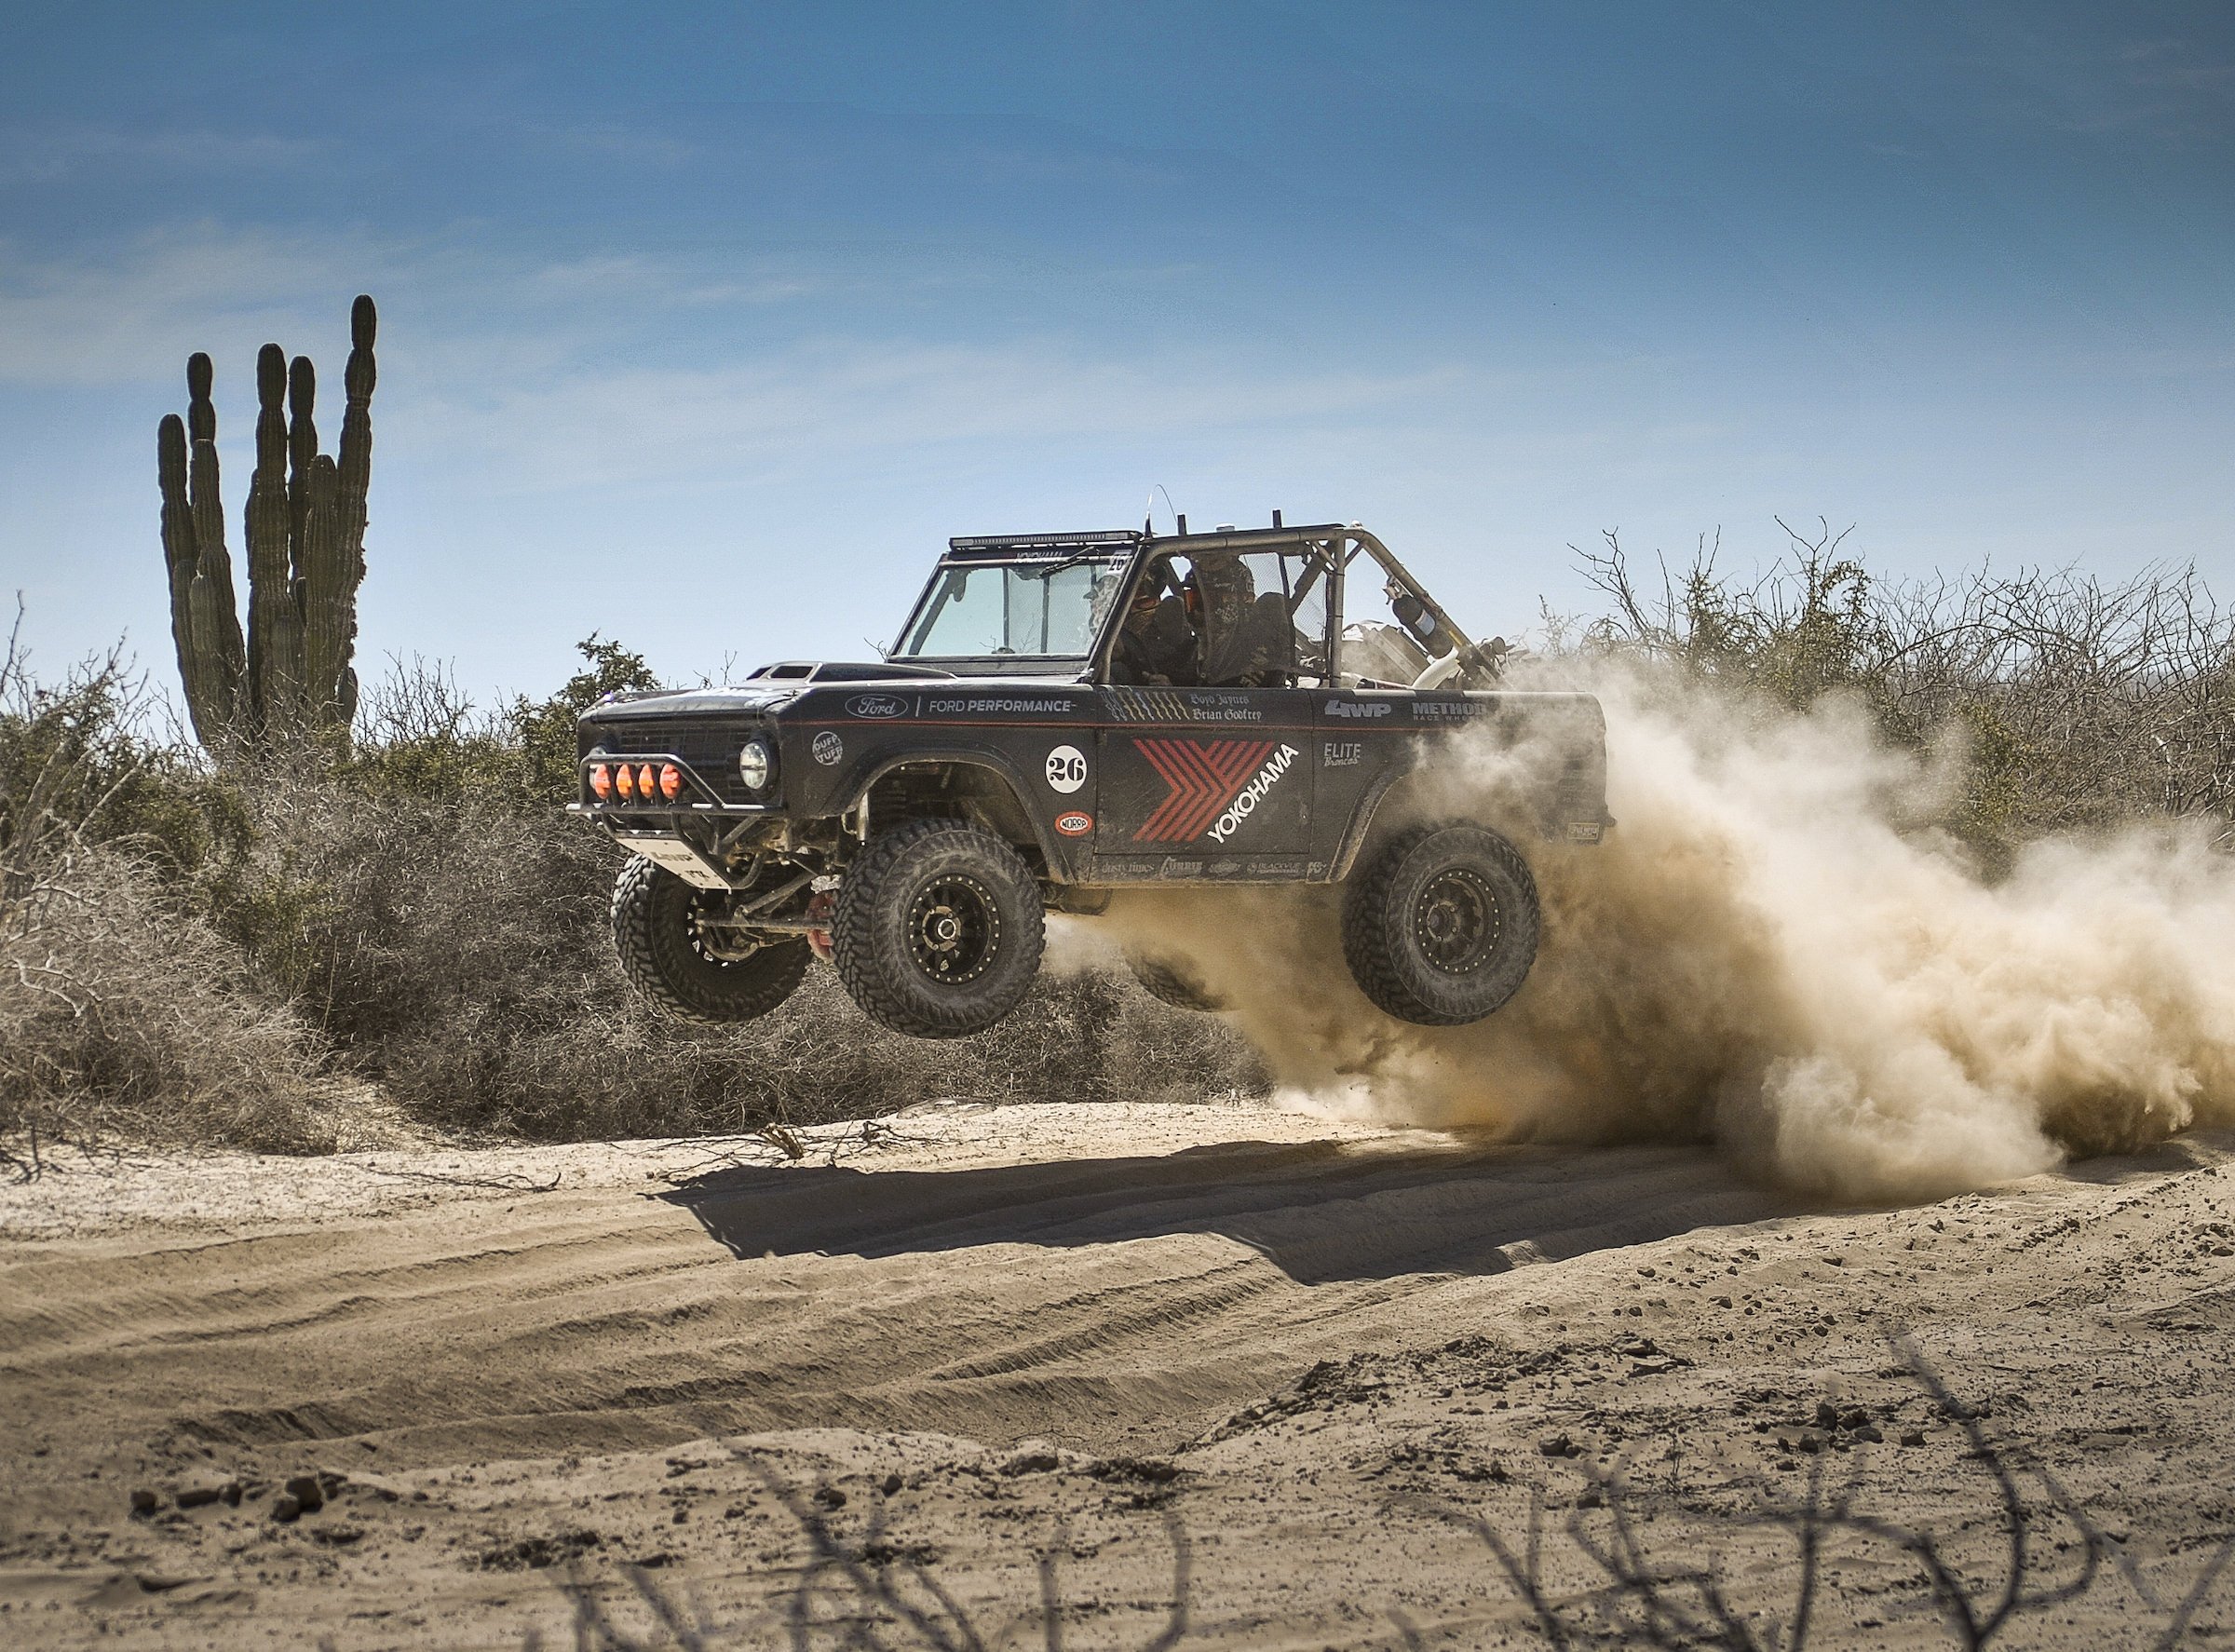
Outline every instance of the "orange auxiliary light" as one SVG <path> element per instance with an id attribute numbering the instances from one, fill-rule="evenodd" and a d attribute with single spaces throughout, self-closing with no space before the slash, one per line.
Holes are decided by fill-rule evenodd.
<path id="1" fill-rule="evenodd" d="M 670 801 L 679 797 L 684 788 L 684 778 L 679 766 L 671 764 L 662 766 L 657 780 L 661 796 Z"/>
<path id="2" fill-rule="evenodd" d="M 620 765 L 615 770 L 615 779 L 619 796 L 624 800 L 632 800 L 635 794 L 635 773 L 628 765 Z"/>
<path id="3" fill-rule="evenodd" d="M 656 785 L 656 771 L 649 764 L 638 767 L 636 779 L 640 801 L 648 803 L 653 800 Z"/>
<path id="4" fill-rule="evenodd" d="M 589 771 L 589 788 L 595 797 L 602 802 L 609 799 L 613 791 L 613 781 L 611 774 L 607 767 L 601 764 L 592 766 Z"/>

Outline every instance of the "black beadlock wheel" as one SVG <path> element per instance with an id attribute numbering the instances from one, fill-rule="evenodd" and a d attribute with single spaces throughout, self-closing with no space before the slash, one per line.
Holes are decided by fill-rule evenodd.
<path id="1" fill-rule="evenodd" d="M 1420 1025 L 1456 1025 L 1482 1020 L 1502 1007 L 1524 982 L 1537 950 L 1541 922 L 1537 889 L 1524 859 L 1506 838 L 1485 828 L 1467 824 L 1412 828 L 1382 844 L 1346 888 L 1343 915 L 1343 948 L 1351 974 L 1366 995 L 1388 1014 Z"/>
<path id="2" fill-rule="evenodd" d="M 1170 1006 L 1189 1011 L 1212 1012 L 1227 1008 L 1225 999 L 1211 990 L 1189 966 L 1177 959 L 1128 950 L 1125 954 L 1126 963 L 1138 982 L 1150 995 Z"/>
<path id="3" fill-rule="evenodd" d="M 923 1037 L 957 1037 L 983 1031 L 1009 1014 L 1027 992 L 1037 970 L 1044 944 L 1044 905 L 1034 874 L 1009 844 L 991 833 L 962 819 L 933 819 L 904 822 L 874 838 L 840 882 L 831 928 L 834 965 L 849 995 L 870 1018 L 897 1032 Z"/>
<path id="4" fill-rule="evenodd" d="M 640 994 L 665 1010 L 688 1020 L 712 1023 L 740 1022 L 765 1015 L 782 1004 L 799 985 L 812 955 L 805 940 L 785 940 L 740 951 L 728 934 L 709 928 L 707 920 L 717 915 L 732 898 L 721 892 L 701 890 L 644 858 L 632 856 L 616 879 L 611 911 L 614 937 L 624 975 Z"/>

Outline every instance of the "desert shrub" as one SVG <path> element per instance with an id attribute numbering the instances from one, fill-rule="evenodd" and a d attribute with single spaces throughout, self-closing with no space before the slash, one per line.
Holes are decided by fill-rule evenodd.
<path id="1" fill-rule="evenodd" d="M 1217 1023 L 1172 1026 L 1185 1018 L 1104 976 L 1041 982 L 1016 1019 L 975 1038 L 935 1044 L 890 1033 L 862 1017 L 828 969 L 814 969 L 792 1000 L 763 1021 L 725 1029 L 694 1026 L 645 1012 L 598 952 L 589 989 L 551 995 L 560 1014 L 508 1016 L 481 1002 L 464 1007 L 453 1036 L 400 1039 L 385 1048 L 383 1085 L 418 1117 L 447 1124 L 547 1140 L 748 1132 L 773 1123 L 798 1125 L 880 1116 L 926 1100 L 1092 1102 L 1118 1099 L 1193 1099 L 1253 1084 L 1253 1063 L 1240 1041 Z M 1186 1081 L 1153 1097 L 1126 1088 L 1129 1047 L 1163 1040 L 1188 1052 Z M 1097 1037 L 1079 1043 L 1053 1034 L 1084 1019 L 1100 1022 Z M 1104 995 L 1128 1000 L 1114 1017 L 1079 1011 Z"/>
<path id="2" fill-rule="evenodd" d="M 549 811 L 572 800 L 576 786 L 576 718 L 610 694 L 655 689 L 660 685 L 642 656 L 595 634 L 576 645 L 586 665 L 550 696 L 538 699 L 520 695 L 498 711 L 481 711 L 461 692 L 450 669 L 424 658 L 392 659 L 388 672 L 366 690 L 352 747 L 308 765 L 373 798 L 478 803 L 518 813 Z"/>
<path id="3" fill-rule="evenodd" d="M 1247 1049 L 1217 1022 L 1172 1012 L 1103 972 L 1045 978 L 1019 1016 L 975 1038 L 936 1045 L 889 1033 L 864 1018 L 823 968 L 776 1015 L 732 1028 L 696 1027 L 647 1009 L 623 982 L 606 932 L 608 902 L 621 851 L 555 812 L 513 813 L 482 804 L 360 797 L 345 788 L 298 785 L 267 806 L 256 871 L 229 893 L 229 930 L 352 1069 L 375 1081 L 413 1117 L 441 1128 L 550 1139 L 725 1131 L 873 1116 L 932 1096 L 1103 1100 L 1151 1084 L 1169 1095 L 1250 1084 Z"/>
<path id="4" fill-rule="evenodd" d="M 610 694 L 647 691 L 661 686 L 642 656 L 595 633 L 576 646 L 587 663 L 554 694 L 539 701 L 519 696 L 506 713 L 507 729 L 519 754 L 521 794 L 530 805 L 561 805 L 574 798 L 576 782 L 576 717 Z"/>
<path id="5" fill-rule="evenodd" d="M 1862 701 L 1890 741 L 1937 752 L 1953 770 L 1954 791 L 1942 824 L 1998 867 L 2028 838 L 2155 817 L 2235 817 L 2235 616 L 2223 612 L 2194 568 L 2154 568 L 2113 584 L 2073 571 L 1989 569 L 1907 583 L 1876 579 L 1826 526 L 1811 536 L 1788 529 L 1790 555 L 1753 580 L 1724 572 L 1707 543 L 1680 570 L 1660 563 L 1657 589 L 1643 584 L 1612 534 L 1600 549 L 1577 554 L 1609 604 L 1601 617 L 1551 626 L 1552 668 L 1589 676 L 1594 662 L 1611 657 L 1657 673 L 1674 693 L 1718 692 L 1736 713 L 1774 717 L 1838 694 Z"/>
<path id="6" fill-rule="evenodd" d="M 605 928 L 620 850 L 557 812 L 572 783 L 574 715 L 609 691 L 651 685 L 641 657 L 594 637 L 583 646 L 585 668 L 551 697 L 481 715 L 441 670 L 402 661 L 368 691 L 358 740 L 268 745 L 221 768 L 164 733 L 142 687 L 111 657 L 41 687 L 11 649 L 0 681 L 0 1133 L 107 1133 L 294 1150 L 331 1144 L 341 1099 L 377 1092 L 406 1118 L 444 1132 L 549 1139 L 734 1131 L 876 1115 L 933 1096 L 1069 1099 L 1199 1095 L 1258 1083 L 1246 1046 L 1215 1021 L 1172 1012 L 1113 976 L 1091 970 L 1048 977 L 1022 1015 L 977 1039 L 929 1045 L 874 1027 L 820 968 L 778 1015 L 733 1029 L 687 1026 L 644 1009 L 621 980 Z"/>
<path id="7" fill-rule="evenodd" d="M 194 887 L 216 931 L 240 950 L 260 987 L 316 1031 L 334 1068 L 372 1083 L 408 1117 L 437 1130 L 549 1140 L 742 1130 L 878 1115 L 932 1096 L 1094 1100 L 1121 1096 L 1196 1096 L 1261 1084 L 1246 1045 L 1216 1020 L 1172 1012 L 1105 971 L 1048 976 L 1022 1014 L 978 1038 L 933 1045 L 885 1032 L 858 1012 L 828 970 L 815 969 L 795 999 L 766 1020 L 732 1028 L 694 1027 L 647 1009 L 622 981 L 607 933 L 608 901 L 623 851 L 560 813 L 554 797 L 572 794 L 574 716 L 608 691 L 649 684 L 642 657 L 595 638 L 582 645 L 587 668 L 544 701 L 519 700 L 496 718 L 480 716 L 443 672 L 412 661 L 369 690 L 362 736 L 347 754 L 298 752 L 264 761 L 264 782 L 229 792 L 249 814 L 251 848 L 200 863 Z"/>
<path id="8" fill-rule="evenodd" d="M 256 992 L 239 952 L 176 900 L 146 865 L 115 850 L 81 848 L 48 859 L 7 904 L 0 931 L 0 1135 L 85 1139 L 106 1135 L 292 1152 L 326 1151 L 345 1134 L 338 1119 L 347 1089 L 321 1072 L 318 1042 L 291 1008 Z"/>
<path id="9" fill-rule="evenodd" d="M 157 707 L 142 680 L 130 673 L 117 652 L 76 663 L 55 684 L 42 684 L 34 677 L 19 635 L 12 632 L 0 655 L 0 872 L 19 873 L 69 845 L 128 845 L 160 874 L 188 876 L 214 858 L 244 847 L 249 825 L 236 795 L 194 752 L 158 736 Z"/>
<path id="10" fill-rule="evenodd" d="M 236 796 L 184 752 L 144 735 L 147 696 L 114 657 L 84 662 L 53 686 L 35 683 L 14 638 L 0 659 L 0 1135 L 86 1136 L 122 1129 L 136 1136 L 311 1151 L 332 1144 L 335 1084 L 319 1075 L 316 1043 L 289 1006 L 256 991 L 245 957 L 197 914 L 191 889 L 205 868 L 226 854 L 245 853 L 249 826 Z"/>

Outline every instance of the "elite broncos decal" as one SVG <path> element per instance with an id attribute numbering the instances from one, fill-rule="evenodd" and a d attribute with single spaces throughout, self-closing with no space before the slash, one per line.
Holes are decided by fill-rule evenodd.
<path id="1" fill-rule="evenodd" d="M 1139 738 L 1132 742 L 1168 785 L 1168 794 L 1133 835 L 1134 841 L 1186 841 L 1207 832 L 1221 842 L 1230 835 L 1300 754 L 1294 747 L 1270 740 L 1199 740 Z"/>

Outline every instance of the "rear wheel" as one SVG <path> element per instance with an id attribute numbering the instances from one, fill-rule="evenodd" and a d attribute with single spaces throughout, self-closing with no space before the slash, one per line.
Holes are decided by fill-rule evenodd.
<path id="1" fill-rule="evenodd" d="M 1185 1010 L 1210 1012 L 1226 1009 L 1226 1000 L 1211 990 L 1189 966 L 1177 959 L 1128 950 L 1125 955 L 1127 965 L 1142 987 L 1154 997 L 1170 1006 Z"/>
<path id="2" fill-rule="evenodd" d="M 722 891 L 702 890 L 646 859 L 632 856 L 616 879 L 611 912 L 613 931 L 622 970 L 638 992 L 669 1012 L 698 1022 L 723 1023 L 756 1019 L 775 1009 L 792 995 L 804 976 L 810 955 L 806 941 L 786 939 L 757 945 L 715 923 L 735 898 Z"/>
<path id="3" fill-rule="evenodd" d="M 955 1037 L 984 1031 L 1009 1014 L 1027 992 L 1037 970 L 1044 943 L 1044 906 L 1033 873 L 1003 839 L 966 820 L 933 819 L 906 822 L 874 838 L 839 884 L 831 929 L 833 961 L 851 998 L 874 1020 L 896 1031 L 923 1037 Z"/>
<path id="4" fill-rule="evenodd" d="M 1343 946 L 1351 973 L 1367 996 L 1390 1015 L 1417 1024 L 1450 1025 L 1477 1022 L 1497 1010 L 1519 989 L 1534 962 L 1541 928 L 1538 895 L 1527 864 L 1508 839 L 1483 827 L 1450 825 L 1416 828 L 1383 844 L 1345 892 Z"/>

